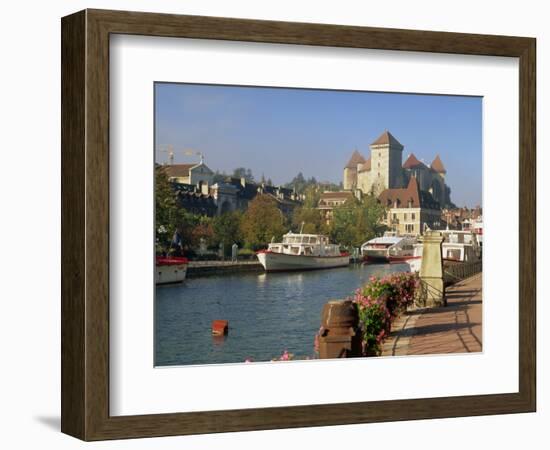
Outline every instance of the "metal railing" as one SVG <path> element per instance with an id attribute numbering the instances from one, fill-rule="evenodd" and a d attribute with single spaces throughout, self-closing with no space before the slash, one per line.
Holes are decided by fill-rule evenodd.
<path id="1" fill-rule="evenodd" d="M 459 281 L 472 276 L 482 271 L 482 260 L 478 261 L 463 263 L 459 262 L 455 263 L 449 263 L 444 265 L 444 281 L 446 285 L 455 283 Z"/>

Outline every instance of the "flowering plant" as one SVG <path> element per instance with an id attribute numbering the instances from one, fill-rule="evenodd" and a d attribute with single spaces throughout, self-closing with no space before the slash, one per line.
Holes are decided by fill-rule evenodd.
<path id="1" fill-rule="evenodd" d="M 284 352 L 277 358 L 272 359 L 272 361 L 288 361 L 294 359 L 294 354 L 290 353 L 286 350 L 284 350 Z"/>
<path id="2" fill-rule="evenodd" d="M 359 320 L 363 335 L 363 353 L 367 356 L 377 356 L 381 354 L 381 344 L 391 331 L 391 324 L 395 318 L 414 302 L 415 291 L 419 285 L 418 275 L 407 273 L 396 273 L 379 278 L 373 276 L 366 285 L 358 289 L 352 299 L 358 309 Z"/>

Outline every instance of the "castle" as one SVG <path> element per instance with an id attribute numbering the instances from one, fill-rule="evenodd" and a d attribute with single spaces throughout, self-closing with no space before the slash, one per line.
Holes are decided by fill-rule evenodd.
<path id="1" fill-rule="evenodd" d="M 450 189 L 445 182 L 446 171 L 438 154 L 429 166 L 418 160 L 414 154 L 410 154 L 402 164 L 402 154 L 404 147 L 389 131 L 384 131 L 370 146 L 371 155 L 367 160 L 356 149 L 344 169 L 343 185 L 345 190 L 360 191 L 365 194 L 371 193 L 377 197 L 387 189 L 404 189 L 408 187 L 412 178 L 416 179 L 419 191 L 423 191 L 430 194 L 433 199 L 437 202 L 440 208 L 453 207 L 450 197 Z"/>

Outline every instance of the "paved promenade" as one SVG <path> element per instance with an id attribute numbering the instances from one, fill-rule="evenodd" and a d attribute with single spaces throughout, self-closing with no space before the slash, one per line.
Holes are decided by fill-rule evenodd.
<path id="1" fill-rule="evenodd" d="M 446 292 L 448 306 L 444 307 L 412 311 L 404 314 L 394 322 L 393 329 L 389 339 L 384 343 L 382 356 L 481 352 L 482 346 L 482 274 L 480 273 L 449 287 Z"/>

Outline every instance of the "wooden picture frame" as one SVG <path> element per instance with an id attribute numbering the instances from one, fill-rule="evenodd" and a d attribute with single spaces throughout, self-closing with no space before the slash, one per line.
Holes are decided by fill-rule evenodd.
<path id="1" fill-rule="evenodd" d="M 62 432 L 86 440 L 130 438 L 376 422 L 526 412 L 536 411 L 536 174 L 535 76 L 536 40 L 531 38 L 343 26 L 98 10 L 86 10 L 62 18 L 62 388 Z M 513 57 L 519 58 L 520 99 L 519 104 L 519 164 L 520 174 L 519 231 L 521 238 L 519 269 L 519 392 L 515 393 L 282 407 L 237 410 L 127 416 L 109 416 L 109 35 L 118 33 L 140 35 L 375 49 Z"/>

